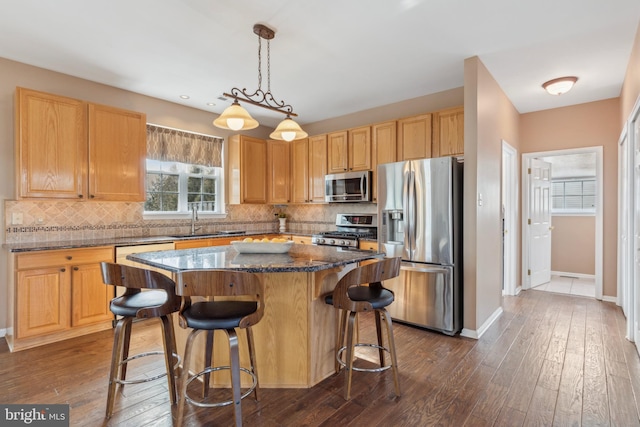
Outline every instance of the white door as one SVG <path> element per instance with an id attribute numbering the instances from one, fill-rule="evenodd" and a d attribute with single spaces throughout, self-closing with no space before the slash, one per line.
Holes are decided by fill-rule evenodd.
<path id="1" fill-rule="evenodd" d="M 536 159 L 531 159 L 528 176 L 529 182 L 529 201 L 528 224 L 530 229 L 529 254 L 530 286 L 534 287 L 550 281 L 551 277 L 551 233 L 552 229 L 551 222 L 551 163 Z"/>
<path id="2" fill-rule="evenodd" d="M 635 324 L 634 331 L 634 340 L 636 344 L 636 348 L 640 354 L 640 349 L 638 344 L 640 341 L 640 326 L 638 319 L 640 316 L 640 113 L 637 113 L 631 123 L 631 129 L 633 141 L 634 154 L 633 165 L 633 219 L 632 223 L 633 231 L 632 235 L 634 240 L 633 247 L 633 256 L 628 258 L 633 259 L 634 265 L 630 280 L 634 285 L 633 291 L 631 291 L 635 307 L 633 319 Z"/>
<path id="3" fill-rule="evenodd" d="M 518 184 L 517 163 L 517 151 L 504 140 L 502 142 L 502 180 L 501 185 L 503 218 L 503 294 L 510 295 L 516 295 L 519 291 L 519 286 L 517 286 L 517 267 L 516 263 L 517 255 L 517 202 L 518 198 L 517 193 Z"/>
<path id="4" fill-rule="evenodd" d="M 627 338 L 632 339 L 634 335 L 632 318 L 633 314 L 633 306 L 634 302 L 632 298 L 633 291 L 630 279 L 630 269 L 633 263 L 631 257 L 633 240 L 630 234 L 631 204 L 630 206 L 631 196 L 630 192 L 632 178 L 630 160 L 631 152 L 629 151 L 630 145 L 626 124 L 624 130 L 619 140 L 618 179 L 618 267 L 617 271 L 618 281 L 617 293 L 618 297 L 618 302 L 627 318 L 627 330 L 626 334 Z"/>

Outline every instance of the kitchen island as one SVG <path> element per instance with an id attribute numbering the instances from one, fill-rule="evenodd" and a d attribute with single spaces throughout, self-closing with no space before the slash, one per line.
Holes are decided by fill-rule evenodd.
<path id="1" fill-rule="evenodd" d="M 293 244 L 287 254 L 240 254 L 231 246 L 226 246 L 132 254 L 126 257 L 132 261 L 168 271 L 175 275 L 185 271 L 204 269 L 226 269 L 257 273 L 263 285 L 265 306 L 263 319 L 253 328 L 255 341 L 258 373 L 261 387 L 282 388 L 306 388 L 311 387 L 334 373 L 335 336 L 337 315 L 334 308 L 324 303 L 323 295 L 332 291 L 340 278 L 363 261 L 384 257 L 383 254 L 369 251 L 349 250 L 334 247 Z M 228 364 L 228 351 L 226 339 L 215 339 L 214 362 L 217 366 Z M 203 365 L 203 338 L 195 351 L 194 370 L 199 370 Z M 176 326 L 176 333 L 179 352 L 183 352 L 188 331 Z M 240 331 L 241 339 L 241 362 L 244 367 L 248 364 L 244 331 Z M 214 384 L 225 384 L 226 373 L 214 379 Z"/>

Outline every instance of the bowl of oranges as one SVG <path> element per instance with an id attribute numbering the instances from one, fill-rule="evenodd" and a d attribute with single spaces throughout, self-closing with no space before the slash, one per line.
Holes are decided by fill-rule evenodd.
<path id="1" fill-rule="evenodd" d="M 244 238 L 246 239 L 231 242 L 231 244 L 238 253 L 252 253 L 275 254 L 287 253 L 293 245 L 293 241 L 282 238 L 270 238 L 254 239 L 250 237 Z"/>

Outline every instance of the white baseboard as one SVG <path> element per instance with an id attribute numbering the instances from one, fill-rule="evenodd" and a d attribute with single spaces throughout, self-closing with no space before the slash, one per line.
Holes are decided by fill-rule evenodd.
<path id="1" fill-rule="evenodd" d="M 617 304 L 615 305 L 619 305 L 618 303 L 618 299 L 617 297 L 609 296 L 604 296 L 603 294 L 602 301 L 608 302 L 612 302 Z"/>
<path id="2" fill-rule="evenodd" d="M 595 275 L 569 272 L 565 272 L 551 271 L 551 275 L 555 275 L 560 276 L 569 277 L 581 279 L 590 279 L 595 280 Z"/>
<path id="3" fill-rule="evenodd" d="M 460 334 L 462 336 L 474 339 L 478 339 L 481 337 L 503 312 L 502 307 L 499 307 L 477 330 L 473 330 L 464 328 L 463 329 Z"/>
<path id="4" fill-rule="evenodd" d="M 5 329 L 0 329 L 0 338 L 5 337 L 6 335 L 7 330 Z"/>

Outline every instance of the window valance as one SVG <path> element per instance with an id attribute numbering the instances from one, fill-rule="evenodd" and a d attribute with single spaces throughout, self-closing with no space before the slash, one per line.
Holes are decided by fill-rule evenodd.
<path id="1" fill-rule="evenodd" d="M 147 125 L 147 158 L 155 160 L 166 161 L 173 161 L 210 167 L 222 167 L 222 155 L 223 139 L 215 137 L 152 125 Z"/>

